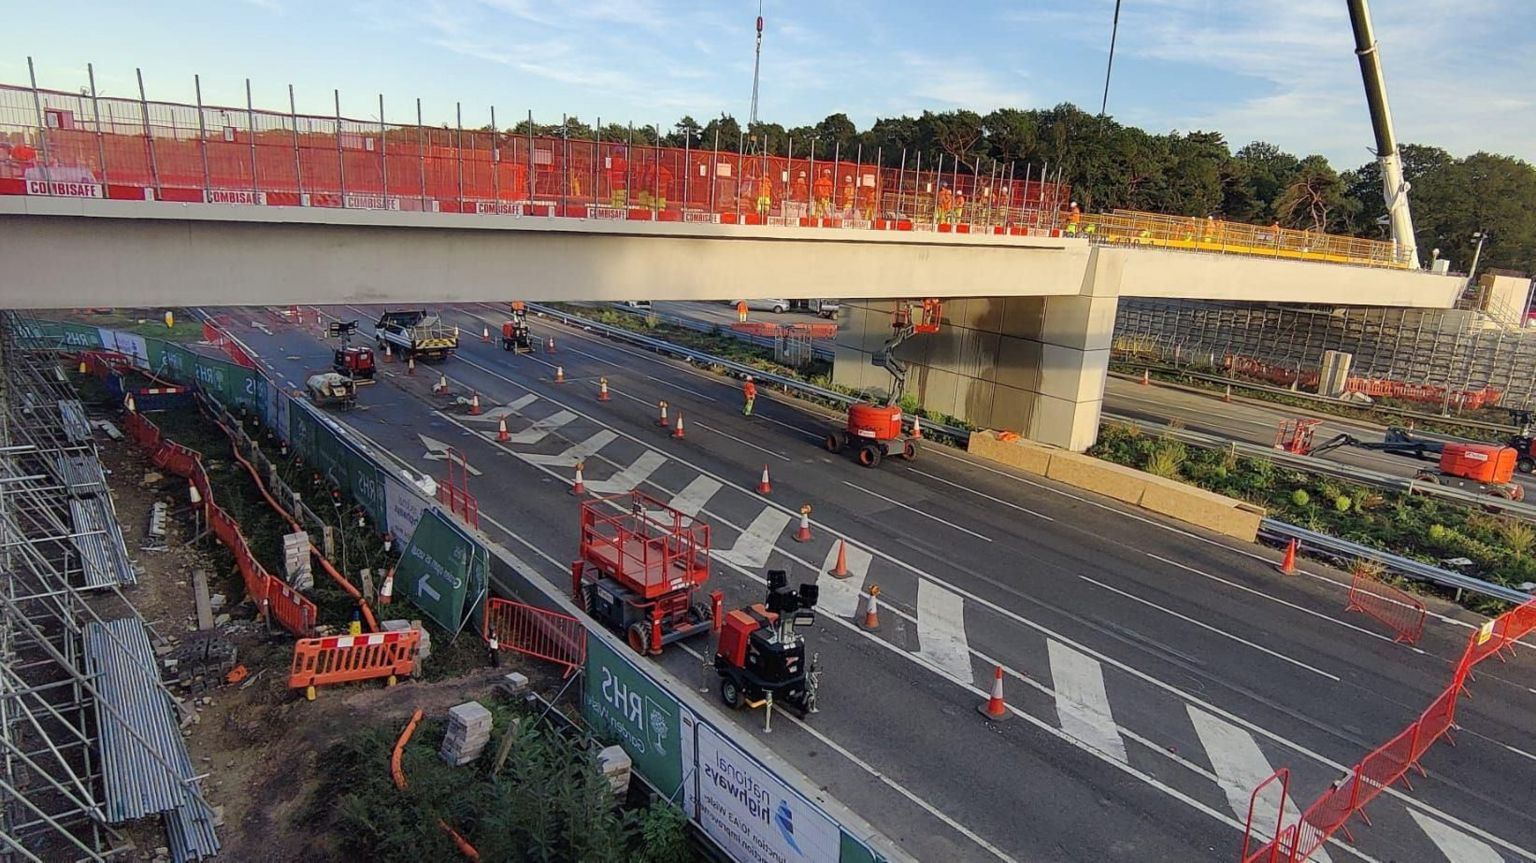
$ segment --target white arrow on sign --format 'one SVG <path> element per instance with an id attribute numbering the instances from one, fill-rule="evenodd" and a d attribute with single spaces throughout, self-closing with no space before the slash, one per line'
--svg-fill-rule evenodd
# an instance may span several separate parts
<path id="1" fill-rule="evenodd" d="M 464 467 L 471 475 L 480 476 L 482 472 L 467 463 L 458 453 L 449 454 L 450 445 L 423 434 L 417 434 L 427 451 L 422 458 L 430 460 L 446 460 L 451 459 Z"/>
<path id="2" fill-rule="evenodd" d="M 428 576 L 422 576 L 417 583 L 417 593 L 419 597 L 425 594 L 430 596 L 433 601 L 440 601 L 441 597 L 439 593 L 428 586 Z"/>

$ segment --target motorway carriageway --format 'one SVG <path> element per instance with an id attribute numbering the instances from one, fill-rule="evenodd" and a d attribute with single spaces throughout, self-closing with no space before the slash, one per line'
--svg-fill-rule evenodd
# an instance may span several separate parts
<path id="1" fill-rule="evenodd" d="M 514 355 L 478 340 L 483 327 L 499 333 L 502 307 L 444 308 L 463 333 L 459 355 L 406 376 L 402 364 L 380 365 L 380 384 L 362 389 L 359 411 L 333 415 L 415 470 L 444 478 L 422 435 L 466 451 L 485 530 L 565 591 L 577 542 L 577 503 L 569 493 L 573 462 L 584 457 L 588 490 L 609 494 L 637 486 L 711 524 L 717 568 L 709 586 L 725 589 L 728 608 L 760 600 L 765 569 L 788 568 L 792 583 L 818 578 L 823 612 L 809 639 L 824 668 L 820 713 L 801 723 L 782 713 L 766 736 L 758 712 L 737 714 L 737 722 L 921 860 L 1233 861 L 1252 788 L 1276 767 L 1289 765 L 1302 807 L 1372 748 L 1402 729 L 1444 688 L 1468 635 L 1470 614 L 1438 605 L 1420 649 L 1394 644 L 1366 618 L 1344 614 L 1341 575 L 1317 571 L 1286 579 L 1273 572 L 1274 555 L 1178 527 L 1072 489 L 1009 473 L 951 450 L 930 446 L 917 461 L 867 470 L 818 446 L 833 416 L 766 393 L 753 420 L 740 416 L 739 384 L 548 320 L 533 319 L 537 341 L 555 336 L 558 354 Z M 1536 741 L 1528 727 L 1536 677 L 1520 660 L 1488 669 L 1462 703 L 1457 747 L 1432 750 L 1413 792 L 1395 788 L 1371 806 L 1374 828 L 1354 825 L 1358 846 L 1331 843 L 1326 860 L 1404 861 L 1536 859 L 1536 820 L 1527 806 L 1536 775 Z M 262 310 L 216 310 L 290 389 L 329 361 L 330 345 Z M 999 663 L 1014 721 L 995 726 L 976 714 Z M 441 371 L 459 396 L 478 392 L 486 412 L 478 418 L 429 392 Z M 659 661 L 688 685 L 702 682 L 699 656 L 670 648 Z M 860 631 L 859 588 L 881 586 L 881 630 Z M 655 422 L 661 399 L 685 413 L 686 440 L 672 440 Z M 850 580 L 828 579 L 838 536 L 849 539 Z M 799 505 L 812 503 L 814 542 L 793 543 Z M 379 307 L 328 309 L 343 319 L 376 320 Z M 764 462 L 773 473 L 771 498 L 753 492 Z M 598 377 L 607 376 L 614 400 L 596 401 Z M 499 418 L 506 419 L 514 441 L 494 442 Z M 554 363 L 563 364 L 568 383 L 553 384 Z"/>

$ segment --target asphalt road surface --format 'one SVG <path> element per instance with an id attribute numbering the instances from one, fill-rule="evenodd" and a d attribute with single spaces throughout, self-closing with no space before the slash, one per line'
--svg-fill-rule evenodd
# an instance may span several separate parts
<path id="1" fill-rule="evenodd" d="M 584 458 L 589 492 L 644 491 L 698 514 L 712 526 L 716 570 L 709 587 L 725 590 L 728 608 L 760 600 L 765 569 L 788 568 L 793 583 L 815 579 L 822 587 L 822 615 L 809 637 L 824 667 L 819 712 L 803 723 L 781 713 L 766 735 L 758 712 L 735 714 L 742 734 L 753 733 L 921 860 L 1232 861 L 1237 855 L 1252 788 L 1279 766 L 1291 767 L 1293 792 L 1302 808 L 1366 752 L 1399 732 L 1443 689 L 1471 630 L 1469 614 L 1436 606 L 1420 649 L 1399 645 L 1367 618 L 1345 612 L 1341 574 L 1311 569 L 1289 579 L 1274 572 L 1275 554 L 1160 520 L 1070 488 L 1019 475 L 938 446 L 868 471 L 818 445 L 836 417 L 765 392 L 752 419 L 741 417 L 738 383 L 549 321 L 533 319 L 536 338 L 556 337 L 557 354 L 514 355 L 477 339 L 482 327 L 498 330 L 504 306 L 442 309 L 464 332 L 459 355 L 406 376 L 400 364 L 381 365 L 381 382 L 362 391 L 359 410 L 335 416 L 418 472 L 443 478 L 443 462 L 428 460 L 423 435 L 466 451 L 485 529 L 564 590 L 577 542 L 577 502 L 569 492 L 574 461 Z M 1530 664 L 1520 659 L 1479 672 L 1473 699 L 1461 701 L 1456 748 L 1442 744 L 1425 758 L 1428 776 L 1383 794 L 1369 809 L 1374 828 L 1352 824 L 1357 845 L 1334 842 L 1313 860 L 1486 862 L 1535 859 L 1536 739 L 1529 720 L 1536 698 Z M 328 362 L 330 345 L 259 310 L 223 310 L 232 329 L 290 386 Z M 976 713 L 1001 665 L 1012 721 L 993 724 Z M 699 657 L 670 647 L 659 661 L 685 683 L 700 682 Z M 441 371 L 457 395 L 479 394 L 486 413 L 479 417 L 429 391 Z M 659 399 L 685 414 L 686 439 L 673 440 L 656 422 Z M 864 632 L 861 589 L 881 586 L 881 628 Z M 848 539 L 851 579 L 828 579 L 838 537 Z M 813 542 L 793 542 L 800 504 L 813 505 Z M 378 307 L 330 309 L 343 318 L 375 319 Z M 771 497 L 754 492 L 764 463 L 773 475 Z M 1276 801 L 1260 800 L 1259 821 L 1273 822 Z M 607 376 L 613 399 L 597 401 L 598 377 Z M 502 417 L 515 439 L 494 441 Z M 568 382 L 552 382 L 557 362 Z"/>

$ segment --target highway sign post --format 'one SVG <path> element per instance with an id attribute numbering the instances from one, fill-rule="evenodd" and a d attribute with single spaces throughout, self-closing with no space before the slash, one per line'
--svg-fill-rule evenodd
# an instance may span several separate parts
<path id="1" fill-rule="evenodd" d="M 395 572 L 395 591 L 404 596 L 445 629 L 456 633 L 462 627 L 466 597 L 472 595 L 478 599 L 486 583 L 486 552 L 446 516 L 434 509 L 426 509 L 414 530 Z"/>

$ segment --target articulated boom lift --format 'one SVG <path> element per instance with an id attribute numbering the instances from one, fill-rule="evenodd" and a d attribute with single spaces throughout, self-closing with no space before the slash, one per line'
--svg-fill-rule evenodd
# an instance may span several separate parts
<path id="1" fill-rule="evenodd" d="M 893 314 L 893 333 L 871 358 L 872 364 L 885 368 L 894 378 L 885 405 L 861 403 L 850 406 L 845 428 L 829 432 L 823 443 L 829 452 L 840 452 L 855 444 L 858 463 L 867 467 L 877 466 L 882 458 L 894 454 L 906 460 L 915 459 L 919 448 L 920 434 L 916 432 L 909 435 L 904 431 L 902 413 L 897 403 L 903 392 L 907 374 L 907 364 L 895 358 L 895 350 L 913 335 L 934 333 L 939 330 L 942 318 L 942 302 L 936 299 L 926 299 L 919 301 L 899 301 Z"/>

